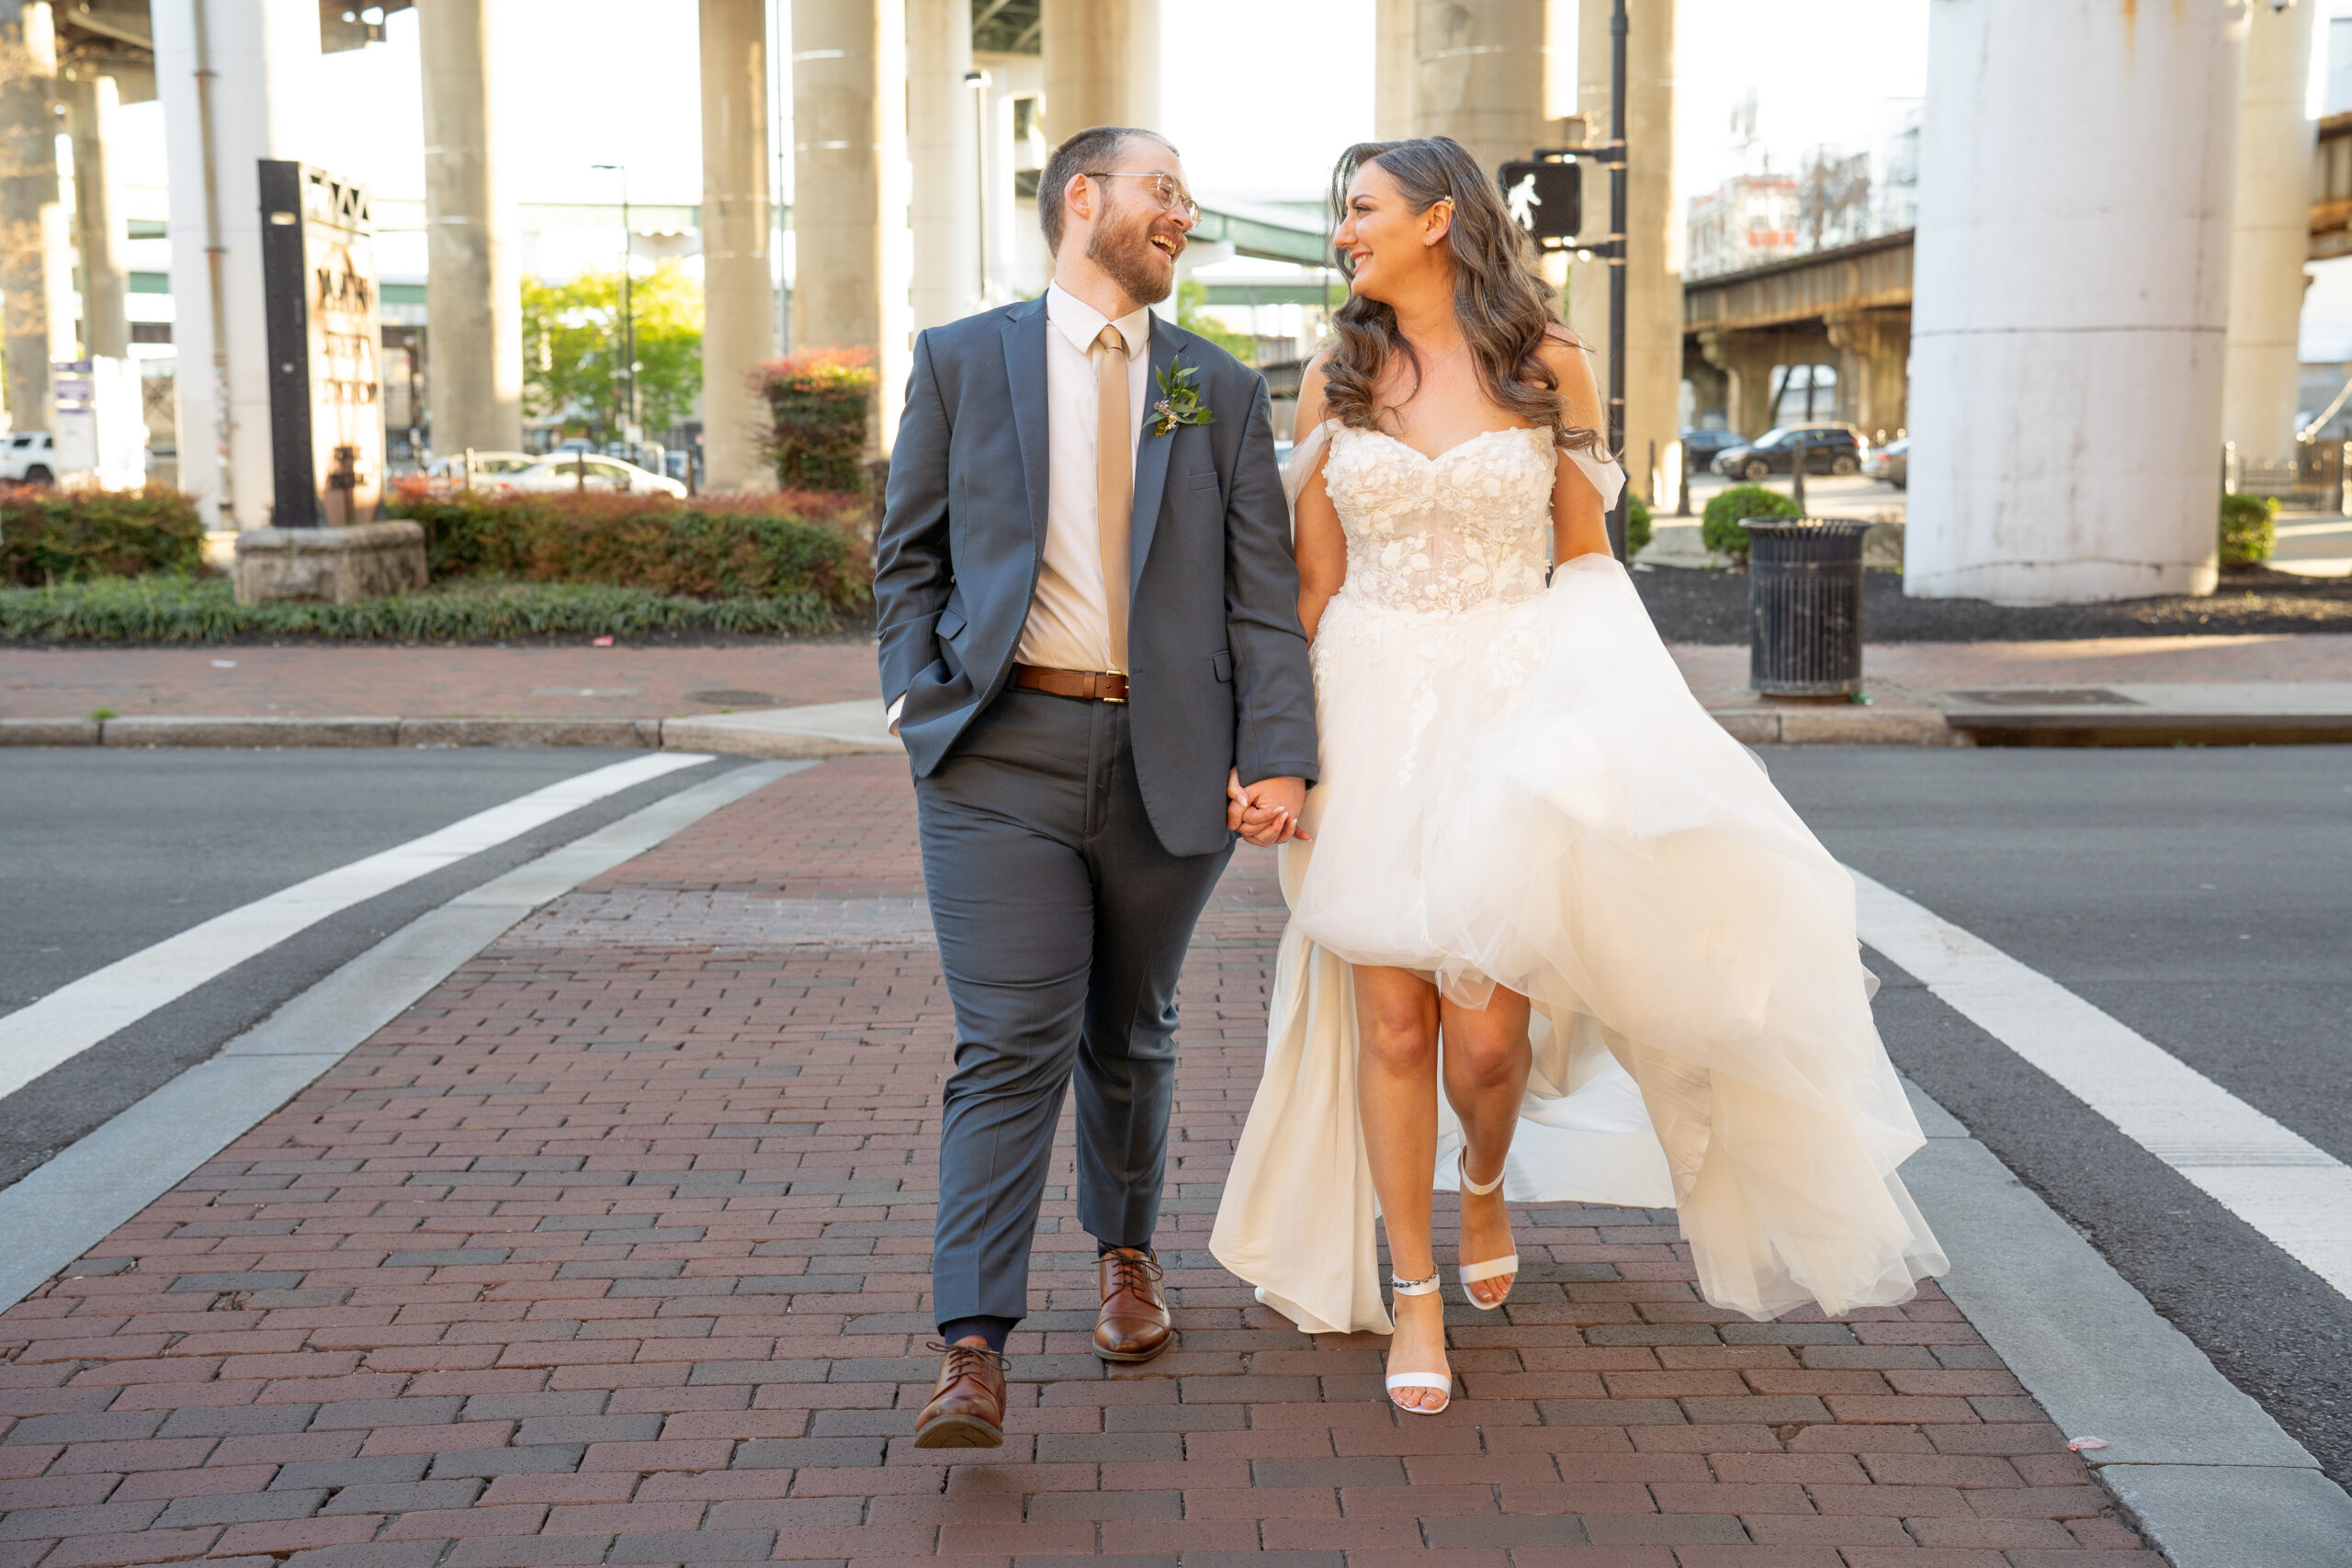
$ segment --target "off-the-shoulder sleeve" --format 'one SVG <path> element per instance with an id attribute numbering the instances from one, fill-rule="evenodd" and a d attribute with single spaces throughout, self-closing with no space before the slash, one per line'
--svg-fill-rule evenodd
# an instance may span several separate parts
<path id="1" fill-rule="evenodd" d="M 1339 421 L 1326 420 L 1317 425 L 1305 440 L 1293 446 L 1283 468 L 1283 486 L 1286 501 L 1295 517 L 1297 499 L 1320 466 Z"/>
<path id="2" fill-rule="evenodd" d="M 1612 461 L 1604 462 L 1582 451 L 1572 448 L 1563 448 L 1564 455 L 1575 465 L 1600 495 L 1604 511 L 1613 508 L 1626 482 L 1625 472 L 1619 463 Z"/>

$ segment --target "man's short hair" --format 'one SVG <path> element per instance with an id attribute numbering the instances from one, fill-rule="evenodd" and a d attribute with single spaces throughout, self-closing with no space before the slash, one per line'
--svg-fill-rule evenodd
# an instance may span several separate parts
<path id="1" fill-rule="evenodd" d="M 1051 152 L 1038 177 L 1038 217 L 1049 257 L 1058 252 L 1065 227 L 1067 186 L 1079 174 L 1102 170 L 1121 157 L 1129 140 L 1142 137 L 1158 142 L 1173 153 L 1177 150 L 1162 135 L 1146 129 L 1097 126 L 1080 130 L 1058 144 Z"/>

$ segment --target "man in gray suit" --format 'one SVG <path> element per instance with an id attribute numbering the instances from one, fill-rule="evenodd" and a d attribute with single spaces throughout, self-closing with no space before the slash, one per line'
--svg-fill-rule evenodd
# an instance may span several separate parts
<path id="1" fill-rule="evenodd" d="M 944 1365 L 915 1436 L 921 1448 L 1001 1445 L 1006 1337 L 1026 1310 L 1028 1256 L 1065 1088 L 1077 1080 L 1079 1221 L 1097 1239 L 1102 1306 L 1093 1343 L 1105 1360 L 1148 1360 L 1172 1337 L 1153 1243 L 1173 1085 L 1176 979 L 1195 921 L 1229 856 L 1235 829 L 1263 844 L 1291 836 L 1317 761 L 1312 686 L 1264 380 L 1218 347 L 1153 317 L 1196 216 L 1176 151 L 1153 132 L 1102 127 L 1079 132 L 1057 148 L 1041 176 L 1039 212 L 1057 277 L 1046 295 L 921 333 L 892 462 L 875 575 L 883 689 L 916 779 L 924 874 L 956 1023 L 956 1066 L 944 1090 L 933 1280 Z"/>

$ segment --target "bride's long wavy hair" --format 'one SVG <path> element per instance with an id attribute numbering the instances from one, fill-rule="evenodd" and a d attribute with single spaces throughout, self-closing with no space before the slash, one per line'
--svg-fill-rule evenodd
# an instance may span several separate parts
<path id="1" fill-rule="evenodd" d="M 1496 403 L 1531 426 L 1551 429 L 1556 446 L 1601 455 L 1604 444 L 1599 432 L 1567 423 L 1555 374 L 1539 353 L 1547 333 L 1565 329 L 1526 232 L 1511 220 L 1499 192 L 1465 147 L 1442 136 L 1396 141 L 1358 143 L 1342 152 L 1332 174 L 1330 205 L 1334 231 L 1345 219 L 1348 187 L 1360 168 L 1375 164 L 1394 180 L 1415 212 L 1424 212 L 1442 199 L 1453 204 L 1446 243 L 1455 263 L 1454 311 L 1485 391 Z M 1335 344 L 1325 367 L 1325 410 L 1347 426 L 1377 428 L 1377 389 L 1392 355 L 1401 354 L 1412 368 L 1417 390 L 1422 368 L 1390 305 L 1354 293 L 1334 314 Z M 1352 278 L 1352 264 L 1343 253 L 1337 261 L 1343 275 Z"/>

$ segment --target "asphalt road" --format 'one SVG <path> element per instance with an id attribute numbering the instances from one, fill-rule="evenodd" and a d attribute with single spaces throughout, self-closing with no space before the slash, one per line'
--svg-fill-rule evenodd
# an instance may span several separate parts
<path id="1" fill-rule="evenodd" d="M 13 1011 L 67 983 L 220 913 L 556 782 L 646 753 L 594 750 L 6 750 L 0 753 L 0 1015 Z M 379 940 L 453 896 L 729 765 L 726 760 L 662 775 L 341 912 L 209 982 L 0 1100 L 0 1185 L 6 1184 L 174 1077 Z"/>
<path id="2" fill-rule="evenodd" d="M 1840 859 L 2050 976 L 2341 1160 L 2352 1155 L 2352 748 L 2120 750 L 1806 750 L 1773 753 L 1773 779 Z M 2352 1303 L 1874 952 L 1880 1028 L 1894 1059 L 2092 1243 L 2156 1307 L 2317 1457 L 2339 1483 L 2352 1483 Z"/>

